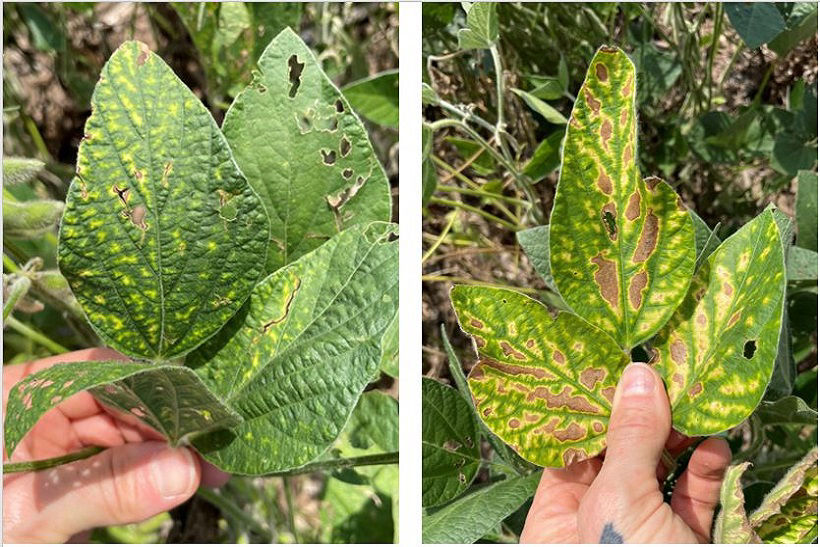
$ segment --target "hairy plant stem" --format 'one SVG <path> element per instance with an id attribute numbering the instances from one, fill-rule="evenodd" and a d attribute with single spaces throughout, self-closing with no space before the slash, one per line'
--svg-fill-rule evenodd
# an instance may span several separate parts
<path id="1" fill-rule="evenodd" d="M 396 464 L 399 462 L 399 452 L 389 452 L 377 454 L 349 458 L 343 458 L 313 462 L 299 468 L 287 471 L 271 473 L 263 476 L 270 477 L 276 477 L 293 476 L 310 473 L 317 472 L 368 466 Z"/>
<path id="2" fill-rule="evenodd" d="M 15 263 L 13 259 L 4 252 L 3 255 L 3 265 L 9 272 L 14 273 L 20 272 L 20 267 Z"/>
<path id="3" fill-rule="evenodd" d="M 715 12 L 713 33 L 711 46 L 709 51 L 706 70 L 706 76 L 703 80 L 703 84 L 706 88 L 707 100 L 706 110 L 711 109 L 713 90 L 713 83 L 712 72 L 715 55 L 719 45 L 720 35 L 724 14 L 722 4 L 717 3 L 714 8 Z"/>
<path id="4" fill-rule="evenodd" d="M 19 321 L 11 315 L 5 320 L 5 324 L 21 334 L 40 344 L 49 350 L 55 355 L 69 352 L 69 350 L 57 343 L 38 331 Z"/>
<path id="5" fill-rule="evenodd" d="M 295 522 L 295 516 L 291 482 L 288 476 L 283 476 L 282 478 L 288 514 L 287 515 L 289 529 L 294 538 L 294 543 L 301 543 Z"/>
<path id="6" fill-rule="evenodd" d="M 5 322 L 20 299 L 26 295 L 31 286 L 31 282 L 27 277 L 19 276 L 10 284 L 9 291 L 3 306 L 3 321 Z"/>
<path id="7" fill-rule="evenodd" d="M 3 474 L 39 471 L 80 460 L 88 458 L 101 452 L 106 448 L 98 446 L 88 446 L 76 452 L 57 457 L 46 459 L 21 462 L 3 463 Z"/>

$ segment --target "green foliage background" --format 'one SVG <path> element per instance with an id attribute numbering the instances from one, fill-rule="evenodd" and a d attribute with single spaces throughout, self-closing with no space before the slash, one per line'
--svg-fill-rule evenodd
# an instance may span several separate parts
<path id="1" fill-rule="evenodd" d="M 449 299 L 453 283 L 513 288 L 558 309 L 561 305 L 544 264 L 529 261 L 523 250 L 546 244 L 545 228 L 553 203 L 566 120 L 593 54 L 604 43 L 625 50 L 637 68 L 640 172 L 663 177 L 723 240 L 771 204 L 790 216 L 798 234 L 784 236 L 797 250 L 789 261 L 787 300 L 788 335 L 782 336 L 774 378 L 764 399 L 774 401 L 727 434 L 736 460 L 754 463 L 743 476 L 746 510 L 753 510 L 784 473 L 815 445 L 817 396 L 816 166 L 817 162 L 817 5 L 780 3 L 761 6 L 691 3 L 575 3 L 497 3 L 497 23 L 475 15 L 471 20 L 458 2 L 423 5 L 424 121 L 436 130 L 424 132 L 423 374 L 463 390 L 464 375 L 477 360 L 471 342 L 458 327 Z M 445 505 L 439 496 L 426 510 L 425 538 L 430 541 L 517 541 L 528 506 L 525 494 L 513 508 L 486 504 L 497 496 L 481 487 L 504 488 L 533 470 L 490 433 L 484 430 L 480 471 L 458 490 L 467 492 Z M 455 519 L 455 514 L 467 515 L 480 506 L 482 523 Z M 453 122 L 464 120 L 474 133 L 455 130 Z M 490 155 L 478 142 L 483 138 L 496 152 Z M 785 417 L 787 408 L 801 411 Z M 504 76 L 499 87 L 498 66 Z"/>
<path id="2" fill-rule="evenodd" d="M 315 52 L 324 70 L 341 89 L 365 81 L 352 105 L 363 118 L 377 154 L 397 195 L 398 134 L 395 128 L 397 94 L 394 71 L 382 79 L 373 76 L 398 68 L 398 8 L 392 4 L 215 4 L 122 3 L 3 4 L 4 172 L 4 202 L 22 202 L 17 215 L 4 214 L 4 274 L 25 268 L 27 275 L 4 285 L 4 300 L 14 301 L 13 294 L 26 292 L 8 318 L 4 309 L 4 364 L 15 363 L 100 344 L 60 274 L 56 274 L 56 220 L 60 215 L 90 107 L 90 96 L 105 61 L 124 40 L 136 39 L 147 43 L 207 106 L 219 124 L 235 94 L 249 83 L 255 63 L 265 46 L 286 25 L 292 26 Z M 197 542 L 391 542 L 396 538 L 397 466 L 388 465 L 334 473 L 321 472 L 285 478 L 233 478 L 224 488 L 195 498 L 180 508 L 140 524 L 96 530 L 91 541 L 106 542 L 192 541 Z M 397 382 L 385 373 L 371 384 L 341 437 L 326 458 L 346 458 L 397 450 Z M 369 524 L 375 515 L 380 521 L 378 528 Z M 32 160 L 8 161 L 9 155 Z M 24 206 L 29 201 L 37 204 L 38 210 Z M 380 416 L 379 424 L 373 423 L 372 414 Z"/>

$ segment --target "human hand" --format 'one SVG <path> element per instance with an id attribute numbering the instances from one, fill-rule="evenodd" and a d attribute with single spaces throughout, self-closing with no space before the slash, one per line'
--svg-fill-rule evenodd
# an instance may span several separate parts
<path id="1" fill-rule="evenodd" d="M 89 445 L 112 447 L 90 458 L 42 471 L 15 473 L 4 476 L 3 509 L 4 541 L 11 543 L 53 543 L 64 542 L 93 527 L 123 524 L 141 521 L 179 505 L 192 496 L 200 484 L 216 486 L 227 481 L 228 475 L 201 461 L 195 453 L 185 448 L 170 448 L 160 434 L 128 416 L 102 408 L 88 392 L 81 392 L 69 398 L 43 416 L 15 450 L 10 461 L 24 461 L 51 458 L 75 452 Z M 9 391 L 23 377 L 59 363 L 94 360 L 123 360 L 123 355 L 108 349 L 88 349 L 20 365 L 8 365 L 3 368 L 3 414 L 4 418 Z M 4 449 L 4 461 L 9 459 Z"/>
<path id="2" fill-rule="evenodd" d="M 664 447 L 672 454 L 679 453 L 694 441 L 671 430 L 670 405 L 661 379 L 655 370 L 640 362 L 626 368 L 616 391 L 608 430 L 606 455 L 579 462 L 562 469 L 545 469 L 521 535 L 521 543 L 710 543 L 711 525 L 724 473 L 731 460 L 731 452 L 724 438 L 710 438 L 701 443 L 692 455 L 687 468 L 678 480 L 670 504 L 665 503 L 659 485 L 666 472 L 660 461 Z"/>

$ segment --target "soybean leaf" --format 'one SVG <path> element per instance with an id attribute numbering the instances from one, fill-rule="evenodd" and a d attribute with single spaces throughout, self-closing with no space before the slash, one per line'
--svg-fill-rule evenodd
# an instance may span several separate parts
<path id="1" fill-rule="evenodd" d="M 725 9 L 730 21 L 749 49 L 757 48 L 778 36 L 786 27 L 786 22 L 774 3 L 768 2 L 729 2 L 725 4 Z"/>
<path id="2" fill-rule="evenodd" d="M 594 324 L 614 338 L 621 348 L 627 350 L 648 339 L 666 322 L 685 295 L 695 264 L 694 228 L 688 211 L 671 187 L 654 177 L 642 180 L 637 165 L 637 129 L 635 95 L 635 70 L 631 61 L 620 49 L 603 47 L 595 54 L 573 109 L 563 147 L 563 162 L 550 222 L 550 262 L 555 284 L 567 305 L 578 315 Z"/>
<path id="3" fill-rule="evenodd" d="M 44 163 L 40 160 L 16 157 L 6 157 L 2 158 L 3 178 L 4 185 L 14 185 L 29 182 L 44 168 Z"/>
<path id="4" fill-rule="evenodd" d="M 468 167 L 478 174 L 484 176 L 490 175 L 496 171 L 496 166 L 495 161 L 486 151 L 482 146 L 476 142 L 458 137 L 449 136 L 444 138 L 445 142 L 454 146 L 463 160 L 472 160 Z"/>
<path id="5" fill-rule="evenodd" d="M 818 199 L 818 177 L 816 173 L 805 171 L 799 171 L 797 175 L 798 186 L 796 204 L 797 240 L 797 245 L 806 249 L 817 251 L 818 209 L 817 203 Z"/>
<path id="6" fill-rule="evenodd" d="M 61 226 L 58 253 L 59 267 L 98 334 L 109 345 L 127 355 L 161 360 L 185 355 L 217 331 L 241 307 L 263 270 L 270 223 L 260 200 L 235 163 L 229 147 L 207 109 L 159 57 L 144 44 L 131 41 L 120 46 L 105 65 L 92 97 L 92 109 L 78 153 L 77 174 L 69 189 Z"/>
<path id="7" fill-rule="evenodd" d="M 798 43 L 815 35 L 818 27 L 817 14 L 818 7 L 816 3 L 812 2 L 796 2 L 792 5 L 792 9 L 787 19 L 786 24 L 787 28 L 774 38 L 767 43 L 768 47 L 778 55 L 782 57 L 789 53 Z"/>
<path id="8" fill-rule="evenodd" d="M 437 94 L 429 84 L 422 82 L 422 105 L 438 104 L 439 98 Z"/>
<path id="9" fill-rule="evenodd" d="M 791 246 L 789 250 L 787 262 L 787 277 L 789 281 L 816 281 L 818 277 L 818 252 L 795 246 Z"/>
<path id="10" fill-rule="evenodd" d="M 342 89 L 344 95 L 358 114 L 374 123 L 398 129 L 399 117 L 399 97 L 398 93 L 399 77 L 399 70 L 389 70 L 349 84 Z"/>
<path id="11" fill-rule="evenodd" d="M 817 425 L 818 421 L 818 416 L 817 411 L 809 407 L 803 399 L 794 395 L 790 395 L 775 402 L 764 402 L 755 412 L 765 426 L 792 424 Z"/>
<path id="12" fill-rule="evenodd" d="M 498 19 L 496 11 L 496 3 L 480 1 L 470 4 L 469 7 L 465 7 L 467 14 L 466 20 L 467 28 L 463 28 L 458 31 L 458 47 L 463 50 L 474 49 L 488 49 L 492 47 L 498 39 Z"/>
<path id="13" fill-rule="evenodd" d="M 90 388 L 100 400 L 135 416 L 165 435 L 171 444 L 177 444 L 181 439 L 195 434 L 238 424 L 242 419 L 208 390 L 195 373 L 186 367 L 117 361 L 79 362 L 56 365 L 26 377 L 13 387 L 9 393 L 5 424 L 5 443 L 7 454 L 11 455 L 19 442 L 44 413 L 76 393 Z"/>
<path id="14" fill-rule="evenodd" d="M 452 302 L 462 329 L 473 337 L 480 358 L 467 377 L 479 415 L 489 429 L 507 443 L 526 460 L 541 466 L 561 467 L 597 454 L 604 448 L 611 403 L 620 373 L 629 362 L 628 358 L 606 334 L 571 313 L 560 312 L 554 320 L 542 304 L 514 291 L 481 287 L 455 286 L 451 294 Z"/>
<path id="15" fill-rule="evenodd" d="M 693 222 L 695 234 L 696 260 L 696 271 L 704 260 L 708 258 L 711 254 L 719 245 L 721 241 L 717 234 L 719 224 L 713 231 L 706 223 L 696 212 L 690 209 L 689 212 Z"/>
<path id="16" fill-rule="evenodd" d="M 382 353 L 380 364 L 380 370 L 392 378 L 399 378 L 399 316 L 397 312 L 393 319 L 382 337 L 381 348 Z"/>
<path id="17" fill-rule="evenodd" d="M 10 237 L 21 238 L 32 238 L 37 237 L 54 228 L 59 220 L 65 206 L 61 201 L 40 199 L 18 202 L 3 198 L 3 234 Z"/>
<path id="18" fill-rule="evenodd" d="M 252 70 L 262 52 L 273 37 L 286 27 L 297 27 L 302 15 L 301 3 L 289 2 L 231 2 L 227 3 L 195 2 L 173 2 L 172 6 L 180 17 L 200 55 L 200 59 L 206 74 L 211 94 L 220 99 L 226 95 L 235 96 L 250 78 Z"/>
<path id="19" fill-rule="evenodd" d="M 554 132 L 548 137 L 541 142 L 533 153 L 533 155 L 524 167 L 523 173 L 531 178 L 535 181 L 538 181 L 557 169 L 560 165 L 560 156 L 561 144 L 565 131 L 561 130 Z"/>
<path id="20" fill-rule="evenodd" d="M 566 118 L 556 109 L 544 101 L 533 95 L 522 90 L 513 88 L 512 91 L 517 95 L 532 109 L 542 116 L 544 119 L 553 124 L 562 125 L 567 123 Z"/>
<path id="21" fill-rule="evenodd" d="M 541 473 L 535 473 L 527 476 L 511 478 L 494 483 L 490 486 L 479 489 L 432 513 L 428 512 L 423 515 L 422 524 L 422 540 L 424 544 L 438 543 L 461 544 L 474 543 L 491 530 L 529 499 L 534 493 L 540 479 Z"/>
<path id="22" fill-rule="evenodd" d="M 271 218 L 271 242 L 266 268 L 269 274 L 314 249 L 345 228 L 360 223 L 390 219 L 391 202 L 387 178 L 374 152 L 365 129 L 346 99 L 323 72 L 314 54 L 289 27 L 274 38 L 258 61 L 259 71 L 250 85 L 238 95 L 225 116 L 223 130 L 241 169 L 260 196 Z"/>
<path id="23" fill-rule="evenodd" d="M 779 231 L 771 211 L 765 211 L 723 242 L 702 266 L 695 276 L 684 301 L 657 337 L 652 360 L 665 378 L 673 415 L 673 427 L 688 436 L 714 434 L 739 424 L 755 409 L 762 397 L 771 376 L 780 336 L 785 284 L 783 252 Z"/>
<path id="24" fill-rule="evenodd" d="M 721 487 L 720 496 L 721 509 L 716 518 L 712 535 L 712 541 L 717 544 L 738 543 L 761 543 L 760 539 L 754 531 L 748 520 L 744 506 L 744 496 L 741 481 L 742 473 L 751 465 L 748 461 L 740 464 L 731 466 L 726 470 Z"/>
<path id="25" fill-rule="evenodd" d="M 813 530 L 815 534 L 818 520 L 817 509 L 818 480 L 817 475 L 817 448 L 813 448 L 802 460 L 792 467 L 766 496 L 759 507 L 750 515 L 749 520 L 762 540 L 767 543 L 804 543 L 807 538 L 810 542 L 813 537 L 807 537 Z"/>
<path id="26" fill-rule="evenodd" d="M 535 270 L 551 290 L 557 292 L 550 270 L 549 249 L 549 225 L 544 225 L 520 231 L 516 233 L 517 240 L 531 262 Z"/>
<path id="27" fill-rule="evenodd" d="M 481 466 L 481 458 L 478 425 L 469 404 L 456 390 L 429 378 L 422 378 L 422 506 L 429 507 L 441 505 L 456 497 L 468 488 L 473 481 Z"/>
<path id="28" fill-rule="evenodd" d="M 221 332 L 186 359 L 186 364 L 194 368 L 208 386 L 241 415 L 245 421 L 235 428 L 197 438 L 194 443 L 204 457 L 222 469 L 237 474 L 262 474 L 297 468 L 319 457 L 339 435 L 361 393 L 379 368 L 382 338 L 397 310 L 398 242 L 389 240 L 397 231 L 395 225 L 380 222 L 350 227 L 314 251 L 265 278 L 255 288 L 248 302 Z"/>

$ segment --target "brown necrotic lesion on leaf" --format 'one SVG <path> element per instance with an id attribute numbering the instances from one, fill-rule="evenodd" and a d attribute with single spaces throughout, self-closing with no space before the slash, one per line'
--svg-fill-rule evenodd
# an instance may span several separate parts
<path id="1" fill-rule="evenodd" d="M 595 281 L 599 288 L 602 296 L 610 305 L 614 309 L 618 307 L 619 290 L 617 276 L 617 267 L 614 260 L 604 258 L 601 251 L 598 254 L 590 259 L 591 263 L 598 267 L 594 275 Z"/>
<path id="2" fill-rule="evenodd" d="M 634 310 L 640 309 L 643 296 L 643 292 L 646 288 L 648 284 L 648 274 L 646 270 L 642 270 L 642 271 L 634 275 L 630 281 L 628 293 L 630 304 Z"/>
<path id="3" fill-rule="evenodd" d="M 597 181 L 598 186 L 603 193 L 607 195 L 611 195 L 613 191 L 613 186 L 612 181 L 606 172 L 602 169 L 599 174 Z"/>
<path id="4" fill-rule="evenodd" d="M 630 196 L 625 213 L 627 220 L 633 221 L 639 217 L 640 213 L 640 205 L 641 199 L 640 192 L 636 189 Z"/>
<path id="5" fill-rule="evenodd" d="M 279 317 L 270 320 L 262 325 L 262 332 L 265 333 L 273 326 L 283 322 L 288 316 L 290 312 L 291 306 L 295 298 L 295 297 L 301 286 L 301 280 L 299 277 L 295 277 L 295 283 L 294 287 L 290 292 L 287 298 L 283 312 Z"/>
<path id="6" fill-rule="evenodd" d="M 602 368 L 589 368 L 582 371 L 579 376 L 579 380 L 587 389 L 592 390 L 594 389 L 596 384 L 604 379 L 606 375 L 606 371 Z"/>
<path id="7" fill-rule="evenodd" d="M 641 263 L 646 261 L 655 249 L 657 245 L 658 234 L 659 230 L 659 219 L 655 214 L 652 209 L 648 210 L 639 241 L 632 258 L 633 263 Z"/>

